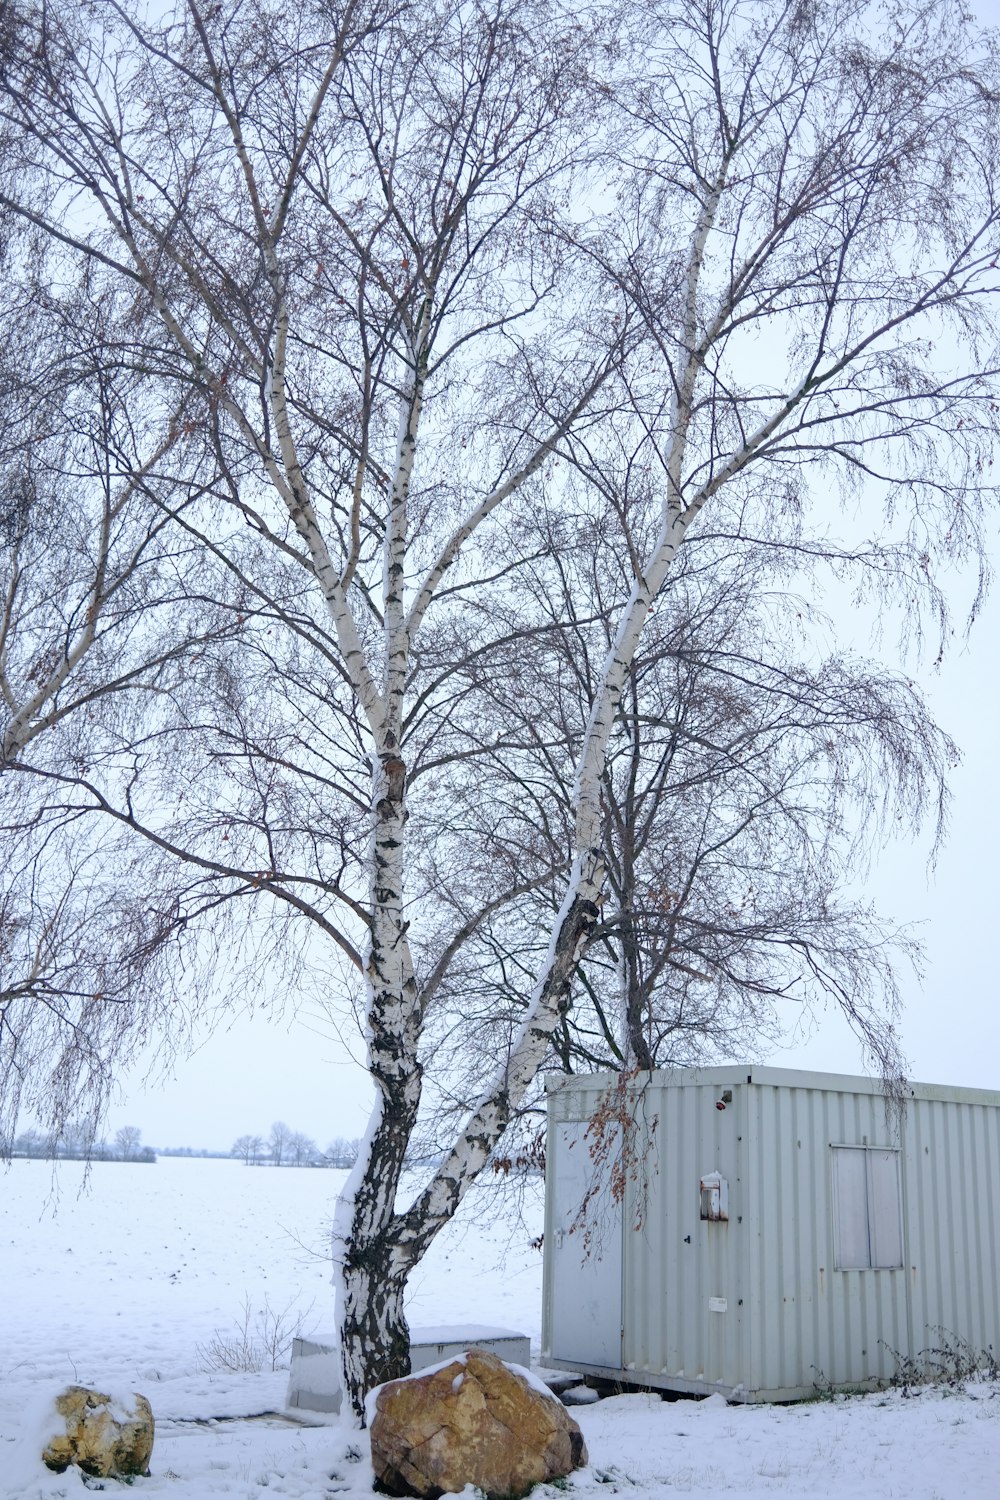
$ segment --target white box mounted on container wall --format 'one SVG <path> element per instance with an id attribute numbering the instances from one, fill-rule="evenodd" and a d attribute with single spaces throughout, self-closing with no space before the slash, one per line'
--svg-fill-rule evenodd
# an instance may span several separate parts
<path id="1" fill-rule="evenodd" d="M 704 1221 L 721 1222 L 728 1222 L 729 1214 L 728 1181 L 717 1172 L 710 1172 L 701 1177 L 699 1185 L 700 1197 L 700 1219 Z"/>

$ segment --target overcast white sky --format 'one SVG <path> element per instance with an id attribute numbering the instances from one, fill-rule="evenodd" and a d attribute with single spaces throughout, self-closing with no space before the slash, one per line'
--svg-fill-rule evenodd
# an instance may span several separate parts
<path id="1" fill-rule="evenodd" d="M 873 901 L 895 920 L 915 923 L 926 948 L 926 972 L 922 985 L 904 976 L 905 1009 L 901 1035 L 911 1077 L 922 1081 L 1000 1089 L 1000 1008 L 997 1004 L 1000 913 L 997 862 L 1000 845 L 1000 807 L 997 796 L 998 746 L 1000 742 L 1000 597 L 994 592 L 966 647 L 955 648 L 938 673 L 917 673 L 938 722 L 953 735 L 964 755 L 951 780 L 953 799 L 949 832 L 933 873 L 927 870 L 926 850 L 902 844 L 886 852 L 867 887 Z M 840 1017 L 828 1013 L 810 1040 L 773 1056 L 774 1064 L 847 1072 L 861 1069 L 859 1047 Z"/>

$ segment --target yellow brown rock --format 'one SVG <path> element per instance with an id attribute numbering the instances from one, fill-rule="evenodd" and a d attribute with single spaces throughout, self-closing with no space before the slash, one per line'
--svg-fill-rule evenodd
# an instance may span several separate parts
<path id="1" fill-rule="evenodd" d="M 90 1476 L 116 1478 L 148 1474 L 154 1436 L 154 1419 L 149 1403 L 143 1395 L 135 1394 L 124 1401 L 82 1386 L 69 1386 L 55 1401 L 55 1409 L 65 1422 L 65 1431 L 54 1436 L 43 1451 L 42 1458 L 48 1468 L 61 1472 L 74 1464 Z"/>
<path id="2" fill-rule="evenodd" d="M 587 1454 L 580 1428 L 559 1401 L 492 1354 L 476 1349 L 438 1369 L 384 1385 L 377 1394 L 370 1434 L 374 1472 L 382 1487 L 394 1495 L 417 1495 L 428 1500 L 475 1484 L 489 1497 L 522 1497 L 537 1483 L 560 1477 L 587 1463 Z"/>

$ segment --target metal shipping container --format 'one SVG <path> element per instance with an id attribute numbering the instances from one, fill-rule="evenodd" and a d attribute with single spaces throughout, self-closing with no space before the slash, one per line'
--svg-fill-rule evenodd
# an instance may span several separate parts
<path id="1" fill-rule="evenodd" d="M 951 1340 L 1000 1353 L 1000 1092 L 907 1084 L 902 1108 L 888 1103 L 878 1082 L 871 1079 L 766 1068 L 728 1066 L 626 1076 L 600 1075 L 549 1080 L 542 1354 L 547 1364 L 678 1392 L 722 1394 L 743 1401 L 795 1399 L 833 1388 L 868 1386 L 890 1379 L 900 1362 Z"/>

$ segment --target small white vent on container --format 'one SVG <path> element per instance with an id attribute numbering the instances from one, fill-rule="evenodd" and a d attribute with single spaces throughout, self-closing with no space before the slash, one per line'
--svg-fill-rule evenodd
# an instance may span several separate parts
<path id="1" fill-rule="evenodd" d="M 699 1186 L 700 1194 L 700 1217 L 702 1221 L 727 1222 L 729 1218 L 728 1183 L 718 1172 L 711 1172 L 701 1177 Z"/>

